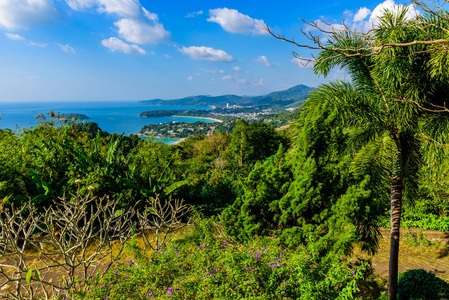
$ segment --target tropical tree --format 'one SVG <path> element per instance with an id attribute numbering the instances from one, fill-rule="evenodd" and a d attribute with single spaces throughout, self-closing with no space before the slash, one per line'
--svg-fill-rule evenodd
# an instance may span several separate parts
<path id="1" fill-rule="evenodd" d="M 309 105 L 320 105 L 324 102 L 330 103 L 337 113 L 342 125 L 352 128 L 354 134 L 351 145 L 353 151 L 352 172 L 363 174 L 375 166 L 378 179 L 373 187 L 380 186 L 386 177 L 389 181 L 390 195 L 391 235 L 389 277 L 389 299 L 397 299 L 399 233 L 403 204 L 403 200 L 413 201 L 413 196 L 417 186 L 418 173 L 423 162 L 422 147 L 430 145 L 415 137 L 424 136 L 431 140 L 443 141 L 448 116 L 440 114 L 436 116 L 429 111 L 421 108 L 436 106 L 444 107 L 448 94 L 447 76 L 437 76 L 433 64 L 444 61 L 431 50 L 436 46 L 431 43 L 413 43 L 424 39 L 422 25 L 435 23 L 434 15 L 429 15 L 413 20 L 406 20 L 407 9 L 403 8 L 392 12 L 386 12 L 375 29 L 367 35 L 357 34 L 349 30 L 333 31 L 327 44 L 322 47 L 314 65 L 315 74 L 327 76 L 334 67 L 346 68 L 353 82 L 337 81 L 322 85 L 309 96 Z"/>

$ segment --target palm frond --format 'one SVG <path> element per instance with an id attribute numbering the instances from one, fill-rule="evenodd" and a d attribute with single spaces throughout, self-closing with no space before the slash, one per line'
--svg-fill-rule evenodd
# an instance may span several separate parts
<path id="1" fill-rule="evenodd" d="M 359 91 L 351 84 L 343 81 L 336 81 L 322 85 L 311 93 L 304 105 L 304 112 L 323 102 L 327 102 L 332 105 L 344 125 L 350 125 L 363 124 L 375 127 L 381 127 L 384 122 L 381 112 L 382 108 L 380 104 L 380 99 L 374 95 L 368 95 Z"/>

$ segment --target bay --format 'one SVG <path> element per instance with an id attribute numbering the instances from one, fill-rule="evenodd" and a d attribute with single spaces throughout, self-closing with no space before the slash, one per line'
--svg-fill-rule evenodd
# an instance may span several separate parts
<path id="1" fill-rule="evenodd" d="M 215 121 L 193 117 L 163 117 L 139 118 L 138 116 L 142 111 L 159 110 L 191 110 L 195 109 L 208 110 L 212 107 L 184 106 L 155 106 L 126 101 L 115 101 L 111 102 L 99 101 L 93 102 L 30 102 L 0 103 L 0 129 L 10 128 L 8 129 L 23 128 L 27 128 L 36 126 L 36 115 L 43 114 L 53 111 L 65 114 L 69 113 L 84 114 L 90 118 L 85 122 L 96 122 L 102 130 L 112 133 L 125 134 L 125 135 L 136 134 L 146 124 L 151 123 L 156 124 L 165 123 L 173 121 L 187 122 L 187 123 L 199 121 L 210 123 Z"/>

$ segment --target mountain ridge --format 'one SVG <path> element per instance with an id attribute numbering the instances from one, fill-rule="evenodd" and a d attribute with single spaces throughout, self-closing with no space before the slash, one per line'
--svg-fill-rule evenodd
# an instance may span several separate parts
<path id="1" fill-rule="evenodd" d="M 231 94 L 216 96 L 197 95 L 176 99 L 165 100 L 161 99 L 144 100 L 139 102 L 140 104 L 161 105 L 171 105 L 194 106 L 205 106 L 226 107 L 229 103 L 230 107 L 234 105 L 243 106 L 277 105 L 284 106 L 298 102 L 302 103 L 308 95 L 314 88 L 300 84 L 287 89 L 288 90 L 276 91 L 265 95 L 257 96 L 240 96 Z"/>

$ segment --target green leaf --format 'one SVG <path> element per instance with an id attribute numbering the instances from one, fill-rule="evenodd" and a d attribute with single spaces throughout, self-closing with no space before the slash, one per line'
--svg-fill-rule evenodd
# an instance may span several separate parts
<path id="1" fill-rule="evenodd" d="M 182 186 L 186 185 L 188 182 L 188 180 L 183 180 L 174 183 L 164 189 L 163 194 L 164 195 L 168 195 L 172 193 L 175 190 Z"/>
<path id="2" fill-rule="evenodd" d="M 41 281 L 40 277 L 40 273 L 38 269 L 35 269 L 34 271 L 36 279 L 39 281 Z"/>
<path id="3" fill-rule="evenodd" d="M 39 189 L 40 188 L 42 187 L 42 182 L 38 174 L 32 169 L 30 169 L 30 175 L 33 181 Z"/>
<path id="4" fill-rule="evenodd" d="M 29 269 L 26 276 L 26 281 L 30 286 L 31 282 L 32 272 L 34 270 L 30 269 Z"/>

